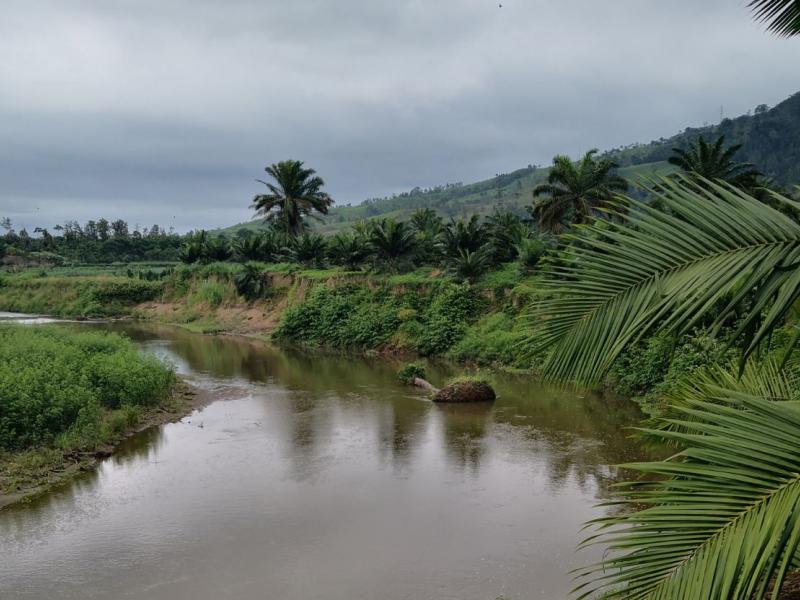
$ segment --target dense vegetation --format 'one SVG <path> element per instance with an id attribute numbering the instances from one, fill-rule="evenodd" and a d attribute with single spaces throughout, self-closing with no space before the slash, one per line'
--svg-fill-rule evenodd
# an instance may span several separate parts
<path id="1" fill-rule="evenodd" d="M 176 261 L 182 237 L 157 225 L 141 229 L 137 227 L 130 231 L 128 223 L 122 220 L 110 222 L 105 219 L 91 220 L 81 226 L 76 220 L 55 226 L 52 233 L 45 227 L 37 228 L 33 233 L 23 229 L 17 231 L 9 218 L 2 218 L 0 224 L 5 233 L 0 236 L 0 264 L 19 267 L 42 264 L 60 265 L 67 263 L 94 263 L 103 264 L 116 262 L 127 263 L 141 261 Z"/>
<path id="2" fill-rule="evenodd" d="M 0 421 L 0 450 L 15 451 L 43 447 L 53 447 L 63 450 L 89 450 L 111 440 L 135 423 L 143 407 L 154 406 L 167 398 L 175 382 L 174 372 L 155 358 L 139 354 L 130 341 L 112 334 L 71 331 L 62 327 L 30 327 L 8 325 L 0 327 Z"/>
<path id="3" fill-rule="evenodd" d="M 664 356 L 698 326 L 708 332 L 707 355 L 664 390 L 653 428 L 645 434 L 683 448 L 668 461 L 630 466 L 643 474 L 660 478 L 635 481 L 622 487 L 615 501 L 634 510 L 599 520 L 600 535 L 590 539 L 608 544 L 612 551 L 601 563 L 584 570 L 585 590 L 604 589 L 609 597 L 674 598 L 695 597 L 760 598 L 776 578 L 776 594 L 800 547 L 799 526 L 800 485 L 797 480 L 800 458 L 794 443 L 800 421 L 792 403 L 798 396 L 797 371 L 791 354 L 799 338 L 793 312 L 800 290 L 797 256 L 800 251 L 800 224 L 790 216 L 799 206 L 791 199 L 773 194 L 769 205 L 720 180 L 714 182 L 697 177 L 660 180 L 650 192 L 655 201 L 648 204 L 621 199 L 617 202 L 634 207 L 621 223 L 600 220 L 568 236 L 571 244 L 556 261 L 547 262 L 531 326 L 533 344 L 546 353 L 542 367 L 547 376 L 593 384 L 615 369 L 623 381 L 637 371 L 654 382 L 674 367 Z M 719 575 L 705 577 L 722 564 Z"/>
<path id="4" fill-rule="evenodd" d="M 84 317 L 115 316 L 127 314 L 130 306 L 156 298 L 160 295 L 162 287 L 159 282 L 135 277 L 132 270 L 128 276 L 94 276 L 82 275 L 74 276 L 60 275 L 58 268 L 52 276 L 47 270 L 38 269 L 17 274 L 0 276 L 0 296 L 3 310 L 25 313 L 35 313 L 71 317 Z M 162 275 L 169 272 L 160 271 L 158 278 Z M 156 272 L 148 268 L 147 273 Z"/>

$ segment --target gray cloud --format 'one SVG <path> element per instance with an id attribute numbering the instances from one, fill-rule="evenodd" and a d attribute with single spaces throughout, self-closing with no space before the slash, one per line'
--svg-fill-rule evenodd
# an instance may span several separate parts
<path id="1" fill-rule="evenodd" d="M 503 0 L 503 7 L 489 0 L 375 0 L 213 1 L 6 0 L 0 27 L 0 212 L 25 226 L 50 225 L 69 218 L 124 217 L 133 223 L 174 225 L 179 229 L 225 225 L 251 217 L 247 207 L 264 164 L 289 157 L 301 158 L 320 172 L 337 201 L 347 203 L 420 185 L 475 180 L 532 163 L 547 163 L 556 152 L 575 154 L 591 147 L 605 148 L 669 135 L 686 126 L 718 121 L 721 105 L 728 115 L 739 114 L 761 102 L 773 104 L 796 91 L 800 42 L 774 38 L 752 21 L 743 0 L 674 1 Z"/>

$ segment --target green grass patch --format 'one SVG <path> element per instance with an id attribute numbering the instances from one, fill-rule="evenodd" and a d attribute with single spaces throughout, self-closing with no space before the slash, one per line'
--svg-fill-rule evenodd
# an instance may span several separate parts
<path id="1" fill-rule="evenodd" d="M 92 332 L 76 332 L 61 326 L 30 327 L 13 325 L 0 325 L 0 450 L 17 451 L 33 448 L 90 449 L 106 441 L 119 431 L 122 425 L 138 418 L 138 407 L 154 406 L 168 398 L 177 378 L 172 369 L 154 357 L 141 355 L 129 340 L 116 335 Z"/>

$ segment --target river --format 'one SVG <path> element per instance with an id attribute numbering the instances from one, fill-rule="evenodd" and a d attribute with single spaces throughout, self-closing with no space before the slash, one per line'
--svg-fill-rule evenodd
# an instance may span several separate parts
<path id="1" fill-rule="evenodd" d="M 604 514 L 597 506 L 620 475 L 611 465 L 646 456 L 624 429 L 642 418 L 631 402 L 545 387 L 524 376 L 497 375 L 494 380 L 499 397 L 494 406 L 434 405 L 417 390 L 401 386 L 395 376 L 399 363 L 386 360 L 285 350 L 244 338 L 201 336 L 170 327 L 120 323 L 73 326 L 112 329 L 129 334 L 142 348 L 174 363 L 179 373 L 217 400 L 180 421 L 140 433 L 92 472 L 32 502 L 0 510 L 0 599 L 131 599 L 432 600 L 556 599 L 567 597 L 573 584 L 569 570 L 600 558 L 601 548 L 575 553 L 584 521 Z M 442 364 L 428 373 L 435 384 L 459 369 Z"/>

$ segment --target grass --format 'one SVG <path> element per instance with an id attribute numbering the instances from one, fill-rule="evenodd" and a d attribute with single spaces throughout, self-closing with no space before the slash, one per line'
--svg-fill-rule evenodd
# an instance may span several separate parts
<path id="1" fill-rule="evenodd" d="M 150 356 L 141 355 L 129 340 L 113 334 L 77 331 L 61 326 L 37 326 L 1 325 L 0 330 L 0 482 L 0 491 L 7 493 L 39 483 L 50 477 L 55 467 L 64 461 L 64 457 L 93 451 L 102 446 L 115 443 L 129 430 L 140 422 L 147 411 L 170 404 L 177 379 L 171 367 Z"/>
<path id="2" fill-rule="evenodd" d="M 18 274 L 0 276 L 0 309 L 9 311 L 27 313 L 41 313 L 61 316 L 80 317 L 113 316 L 127 314 L 132 305 L 159 297 L 162 290 L 162 283 L 157 281 L 147 281 L 126 277 L 87 276 L 60 277 L 47 275 L 43 276 L 37 271 L 29 271 Z"/>

